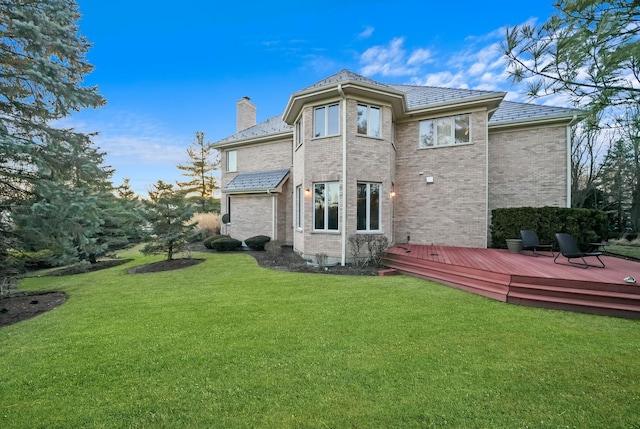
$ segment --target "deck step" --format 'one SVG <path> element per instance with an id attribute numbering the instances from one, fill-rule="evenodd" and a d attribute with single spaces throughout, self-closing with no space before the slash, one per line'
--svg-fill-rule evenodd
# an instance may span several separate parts
<path id="1" fill-rule="evenodd" d="M 557 278 L 547 278 L 498 272 L 493 272 L 488 269 L 473 268 L 472 264 L 458 265 L 457 261 L 451 262 L 444 262 L 416 257 L 416 252 L 389 253 L 383 259 L 383 265 L 398 272 L 417 277 L 438 282 L 490 298 L 514 304 L 629 318 L 640 319 L 640 287 L 609 283 L 603 283 L 590 279 L 586 281 Z"/>
<path id="2" fill-rule="evenodd" d="M 393 268 L 386 268 L 388 269 L 384 269 L 378 270 L 378 275 L 381 276 L 388 276 L 395 275 L 399 274 L 397 270 Z"/>

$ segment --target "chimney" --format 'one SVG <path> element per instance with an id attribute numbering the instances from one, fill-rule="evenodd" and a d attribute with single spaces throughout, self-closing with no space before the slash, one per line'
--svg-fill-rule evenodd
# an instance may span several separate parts
<path id="1" fill-rule="evenodd" d="M 256 106 L 251 102 L 249 97 L 246 96 L 237 101 L 237 128 L 236 132 L 239 132 L 248 128 L 252 126 L 256 125 Z"/>

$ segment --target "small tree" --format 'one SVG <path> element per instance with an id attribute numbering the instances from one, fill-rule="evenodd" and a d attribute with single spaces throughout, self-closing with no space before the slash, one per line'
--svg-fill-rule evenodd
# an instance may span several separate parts
<path id="1" fill-rule="evenodd" d="M 213 195 L 216 189 L 219 189 L 214 173 L 219 168 L 220 162 L 218 153 L 213 147 L 212 142 L 205 142 L 205 134 L 202 132 L 195 132 L 195 140 L 187 150 L 190 160 L 188 165 L 177 164 L 177 168 L 185 172 L 181 174 L 191 179 L 184 182 L 178 182 L 178 186 L 188 195 L 192 195 L 197 202 L 198 212 L 208 212 L 215 211 L 216 206 L 213 200 Z M 219 204 L 217 207 L 219 212 Z"/>
<path id="2" fill-rule="evenodd" d="M 196 224 L 187 223 L 193 215 L 193 210 L 191 206 L 185 199 L 185 192 L 173 189 L 172 185 L 159 180 L 154 186 L 154 190 L 149 190 L 149 198 L 147 212 L 147 218 L 153 231 L 149 242 L 141 251 L 146 254 L 153 253 L 167 253 L 167 260 L 172 260 L 175 253 L 182 251 L 188 242 L 189 237 Z"/>

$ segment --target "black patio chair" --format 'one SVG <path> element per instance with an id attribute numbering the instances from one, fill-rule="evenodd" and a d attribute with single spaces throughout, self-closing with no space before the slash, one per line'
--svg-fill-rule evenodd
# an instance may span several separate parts
<path id="1" fill-rule="evenodd" d="M 538 251 L 550 252 L 552 255 L 541 255 L 544 256 L 554 257 L 553 245 L 549 244 L 540 244 L 538 236 L 536 232 L 532 230 L 521 230 L 520 232 L 522 240 L 522 250 L 531 250 L 534 256 L 539 256 Z"/>
<path id="2" fill-rule="evenodd" d="M 554 261 L 556 264 L 569 265 L 584 268 L 592 267 L 605 268 L 605 264 L 600 258 L 603 252 L 581 252 L 574 237 L 569 234 L 563 233 L 556 233 L 555 235 L 559 246 L 560 252 L 555 256 Z M 602 266 L 595 265 L 591 265 L 586 262 L 585 257 L 595 257 Z M 569 263 L 565 264 L 556 261 L 559 255 L 566 257 Z M 582 264 L 571 262 L 571 259 L 582 259 Z"/>

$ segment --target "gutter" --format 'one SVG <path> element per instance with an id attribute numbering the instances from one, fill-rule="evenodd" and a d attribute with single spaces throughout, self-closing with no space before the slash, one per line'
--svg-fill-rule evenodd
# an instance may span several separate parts
<path id="1" fill-rule="evenodd" d="M 338 84 L 338 91 L 342 98 L 342 143 L 343 147 L 342 162 L 342 182 L 343 186 L 342 199 L 342 218 L 341 241 L 341 265 L 344 266 L 346 265 L 347 221 L 347 200 L 346 196 L 347 182 L 347 133 L 346 121 L 347 117 L 346 104 L 347 100 L 341 84 Z"/>

